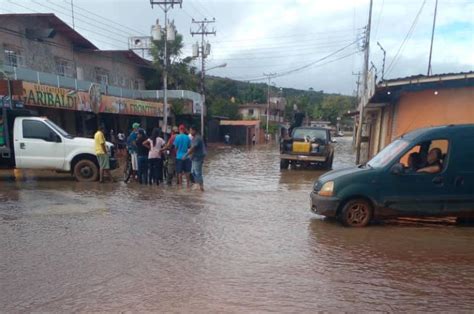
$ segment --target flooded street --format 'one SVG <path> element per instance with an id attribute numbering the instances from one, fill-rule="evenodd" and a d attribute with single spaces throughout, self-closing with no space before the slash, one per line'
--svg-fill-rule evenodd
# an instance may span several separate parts
<path id="1" fill-rule="evenodd" d="M 279 155 L 276 146 L 263 146 L 254 148 L 215 147 L 205 165 L 206 193 L 171 187 L 146 187 L 135 184 L 82 184 L 62 176 L 25 177 L 14 182 L 2 173 L 0 184 L 0 307 L 4 312 L 25 311 L 100 311 L 249 312 L 275 311 L 283 312 L 346 311 L 474 311 L 474 228 L 457 226 L 449 223 L 419 222 L 388 222 L 363 229 L 350 229 L 312 214 L 309 209 L 309 196 L 314 180 L 323 172 L 315 170 L 279 170 Z M 334 169 L 353 164 L 350 138 L 342 138 L 336 145 Z"/>

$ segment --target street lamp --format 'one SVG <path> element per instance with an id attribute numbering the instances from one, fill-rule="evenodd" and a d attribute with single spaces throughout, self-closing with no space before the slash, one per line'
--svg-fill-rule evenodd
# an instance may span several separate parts
<path id="1" fill-rule="evenodd" d="M 203 93 L 201 96 L 201 113 L 200 111 L 201 117 L 201 136 L 204 137 L 204 106 L 205 102 L 204 87 L 204 77 L 203 79 Z M 218 65 L 207 69 L 206 71 L 208 71 L 219 68 L 223 68 L 227 66 L 227 63 L 223 63 L 223 64 Z"/>

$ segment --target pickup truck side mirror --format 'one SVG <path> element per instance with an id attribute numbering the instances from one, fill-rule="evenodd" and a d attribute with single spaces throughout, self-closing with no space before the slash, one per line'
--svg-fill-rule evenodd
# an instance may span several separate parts
<path id="1" fill-rule="evenodd" d="M 402 163 L 397 163 L 393 165 L 390 171 L 392 174 L 396 175 L 400 175 L 404 173 L 404 167 Z"/>

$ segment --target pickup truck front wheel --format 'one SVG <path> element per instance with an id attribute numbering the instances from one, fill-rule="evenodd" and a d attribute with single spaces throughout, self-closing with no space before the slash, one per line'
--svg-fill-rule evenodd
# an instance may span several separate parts
<path id="1" fill-rule="evenodd" d="M 74 176 L 78 182 L 90 182 L 97 181 L 99 173 L 99 170 L 97 164 L 92 161 L 88 159 L 82 159 L 75 164 L 74 169 Z"/>

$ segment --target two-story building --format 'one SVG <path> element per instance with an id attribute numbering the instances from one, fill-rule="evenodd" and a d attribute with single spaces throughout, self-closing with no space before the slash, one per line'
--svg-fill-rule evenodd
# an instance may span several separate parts
<path id="1" fill-rule="evenodd" d="M 151 62 L 140 57 L 130 50 L 101 51 L 92 43 L 53 14 L 0 14 L 0 67 L 17 88 L 10 91 L 0 89 L 0 96 L 12 93 L 12 98 L 23 102 L 26 107 L 35 110 L 38 114 L 47 116 L 73 134 L 91 136 L 99 124 L 104 124 L 107 129 L 128 131 L 132 122 L 139 122 L 146 127 L 158 126 L 163 116 L 163 104 L 157 101 L 158 94 L 145 95 L 145 74 L 152 69 Z"/>
<path id="2" fill-rule="evenodd" d="M 284 123 L 284 112 L 286 104 L 286 99 L 282 97 L 270 97 L 270 101 L 269 104 L 251 103 L 243 104 L 239 106 L 239 114 L 246 120 L 261 120 L 262 122 L 266 122 L 267 116 L 270 123 Z"/>

